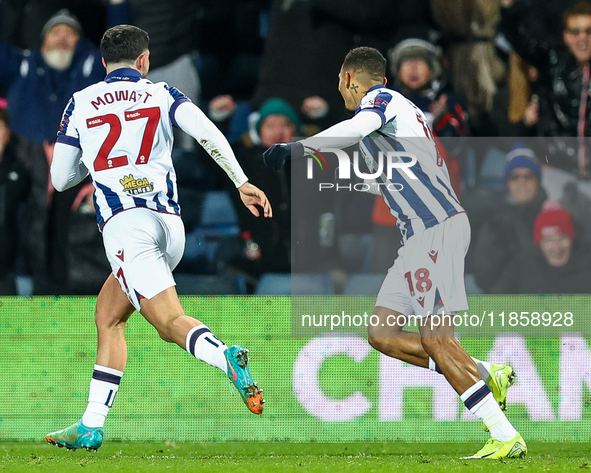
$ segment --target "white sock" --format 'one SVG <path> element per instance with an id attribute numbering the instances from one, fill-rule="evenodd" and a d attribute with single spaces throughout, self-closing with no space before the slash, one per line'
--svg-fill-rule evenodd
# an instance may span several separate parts
<path id="1" fill-rule="evenodd" d="M 489 376 L 492 369 L 490 363 L 471 357 L 477 366 L 481 377 L 484 380 L 488 379 Z M 437 372 L 438 373 L 442 374 L 441 370 L 437 366 L 436 362 L 429 356 L 429 369 Z"/>
<path id="2" fill-rule="evenodd" d="M 430 356 L 428 360 L 429 365 L 429 369 L 435 371 L 440 374 L 442 374 L 441 370 L 437 367 L 435 360 L 433 360 Z"/>
<path id="3" fill-rule="evenodd" d="M 89 394 L 87 407 L 82 419 L 82 423 L 87 427 L 94 428 L 103 427 L 108 413 L 113 404 L 123 372 L 115 369 L 95 364 L 92 378 L 90 384 Z"/>
<path id="4" fill-rule="evenodd" d="M 227 362 L 224 355 L 224 351 L 228 348 L 226 344 L 218 339 L 210 330 L 206 325 L 198 325 L 189 331 L 186 338 L 186 350 L 198 359 L 210 365 L 218 368 L 227 374 Z"/>
<path id="5" fill-rule="evenodd" d="M 487 362 L 472 357 L 473 361 L 475 362 L 477 366 L 482 379 L 486 381 L 489 376 L 492 369 L 491 364 Z"/>
<path id="6" fill-rule="evenodd" d="M 482 380 L 480 380 L 463 393 L 460 397 L 468 409 L 484 423 L 489 430 L 492 437 L 501 441 L 508 441 L 513 439 L 517 434 L 517 432 L 500 408 L 490 390 Z"/>

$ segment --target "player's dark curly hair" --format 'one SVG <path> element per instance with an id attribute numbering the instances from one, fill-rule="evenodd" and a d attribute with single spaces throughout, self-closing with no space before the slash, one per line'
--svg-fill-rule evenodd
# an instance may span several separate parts
<path id="1" fill-rule="evenodd" d="M 148 48 L 149 42 L 149 35 L 143 30 L 131 25 L 118 25 L 107 30 L 104 34 L 101 41 L 100 48 L 104 59 L 107 64 L 134 61 Z"/>
<path id="2" fill-rule="evenodd" d="M 372 79 L 380 81 L 385 77 L 386 69 L 386 60 L 382 54 L 377 49 L 369 47 L 357 47 L 349 52 L 345 58 L 343 64 L 343 69 L 351 70 L 354 72 L 363 72 L 370 76 Z"/>

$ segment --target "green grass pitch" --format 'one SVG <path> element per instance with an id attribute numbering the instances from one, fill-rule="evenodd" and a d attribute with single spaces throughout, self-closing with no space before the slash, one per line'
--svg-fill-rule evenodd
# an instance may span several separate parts
<path id="1" fill-rule="evenodd" d="M 107 442 L 95 453 L 83 450 L 69 451 L 42 443 L 20 442 L 7 442 L 0 444 L 0 472 L 55 472 L 59 473 L 82 472 L 88 473 L 177 472 L 295 472 L 410 472 L 414 473 L 433 472 L 513 472 L 534 471 L 538 472 L 585 471 L 591 470 L 591 443 L 530 443 L 528 456 L 524 459 L 500 461 L 485 460 L 479 461 L 460 460 L 458 457 L 475 453 L 482 444 L 378 443 L 355 444 L 279 443 L 208 443 L 195 444 L 111 442 Z"/>

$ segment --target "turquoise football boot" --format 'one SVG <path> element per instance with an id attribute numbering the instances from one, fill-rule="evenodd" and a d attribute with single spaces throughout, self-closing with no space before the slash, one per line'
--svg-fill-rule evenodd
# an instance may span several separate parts
<path id="1" fill-rule="evenodd" d="M 239 392 L 242 399 L 251 412 L 258 414 L 262 413 L 265 401 L 262 397 L 262 389 L 259 389 L 257 383 L 254 383 L 248 368 L 248 350 L 238 345 L 235 345 L 226 349 L 224 353 L 227 363 L 227 373 L 228 377 Z"/>
<path id="2" fill-rule="evenodd" d="M 85 448 L 89 451 L 95 451 L 102 445 L 103 437 L 103 428 L 89 428 L 83 425 L 81 419 L 78 422 L 62 430 L 51 433 L 45 437 L 48 443 L 60 447 L 65 447 L 69 450 L 75 450 L 81 448 Z"/>

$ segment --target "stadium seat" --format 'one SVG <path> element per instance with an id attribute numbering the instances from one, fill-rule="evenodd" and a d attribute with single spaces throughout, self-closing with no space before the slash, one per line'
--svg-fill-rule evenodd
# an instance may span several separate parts
<path id="1" fill-rule="evenodd" d="M 34 287 L 33 278 L 29 276 L 17 275 L 15 278 L 16 295 L 20 296 L 24 296 L 28 297 L 33 296 L 34 292 Z"/>
<path id="2" fill-rule="evenodd" d="M 473 295 L 484 294 L 484 293 L 477 284 L 475 278 L 474 274 L 470 273 L 466 273 L 464 279 L 465 279 L 465 283 L 466 293 L 469 295 Z"/>
<path id="3" fill-rule="evenodd" d="M 495 190 L 503 190 L 506 186 L 504 175 L 504 170 L 506 163 L 506 154 L 501 150 L 492 146 L 487 149 L 481 165 L 479 176 L 479 185 L 488 188 Z"/>
<path id="4" fill-rule="evenodd" d="M 211 235 L 199 227 L 186 234 L 186 241 L 184 254 L 178 266 L 178 270 L 184 273 L 201 274 L 214 274 L 224 270 L 232 260 L 239 256 L 242 248 L 240 239 L 238 235 Z"/>
<path id="5" fill-rule="evenodd" d="M 348 272 L 365 272 L 369 271 L 373 252 L 374 242 L 374 236 L 369 233 L 360 234 L 350 233 L 346 233 L 339 236 L 338 243 L 339 254 L 343 264 L 344 270 Z"/>
<path id="6" fill-rule="evenodd" d="M 203 295 L 246 294 L 246 283 L 243 275 L 197 275 L 180 273 L 175 275 L 176 288 L 179 295 Z"/>
<path id="7" fill-rule="evenodd" d="M 208 191 L 202 192 L 186 187 L 179 187 L 179 203 L 181 207 L 184 222 L 187 230 L 190 231 L 195 228 L 199 228 L 209 236 L 214 235 L 230 235 L 239 234 L 239 229 L 236 211 L 229 195 L 226 191 Z"/>
<path id="8" fill-rule="evenodd" d="M 173 149 L 172 154 L 172 158 L 175 168 L 177 179 L 177 185 L 180 187 L 187 187 L 193 189 L 199 189 L 205 191 L 215 189 L 215 178 L 212 173 L 208 172 L 204 166 L 200 161 L 196 152 L 177 149 Z"/>
<path id="9" fill-rule="evenodd" d="M 207 274 L 213 274 L 225 269 L 228 263 L 239 255 L 241 250 L 240 230 L 236 212 L 230 197 L 226 191 L 210 191 L 198 193 L 186 191 L 180 192 L 181 199 L 180 203 L 184 216 L 186 206 L 182 197 L 186 197 L 191 209 L 188 220 L 184 218 L 185 222 L 192 222 L 187 227 L 185 251 L 178 269 L 186 273 Z"/>
<path id="10" fill-rule="evenodd" d="M 379 273 L 358 273 L 356 274 L 352 274 L 347 281 L 343 290 L 343 295 L 371 295 L 376 296 L 385 277 L 385 274 Z"/>
<path id="11" fill-rule="evenodd" d="M 334 285 L 331 275 L 326 273 L 298 273 L 294 274 L 284 273 L 265 273 L 261 278 L 254 293 L 258 295 L 317 295 L 334 294 Z"/>
<path id="12" fill-rule="evenodd" d="M 205 193 L 202 206 L 200 222 L 199 226 L 212 229 L 224 229 L 230 233 L 234 232 L 239 233 L 238 220 L 235 208 L 227 191 L 209 191 Z"/>
<path id="13" fill-rule="evenodd" d="M 264 273 L 261 277 L 255 291 L 255 295 L 291 295 L 291 274 L 287 273 Z"/>
<path id="14" fill-rule="evenodd" d="M 186 231 L 189 232 L 198 226 L 200 222 L 202 205 L 204 197 L 204 192 L 196 190 L 192 187 L 179 185 L 178 188 L 179 203 L 181 210 L 182 219 L 185 226 Z"/>

